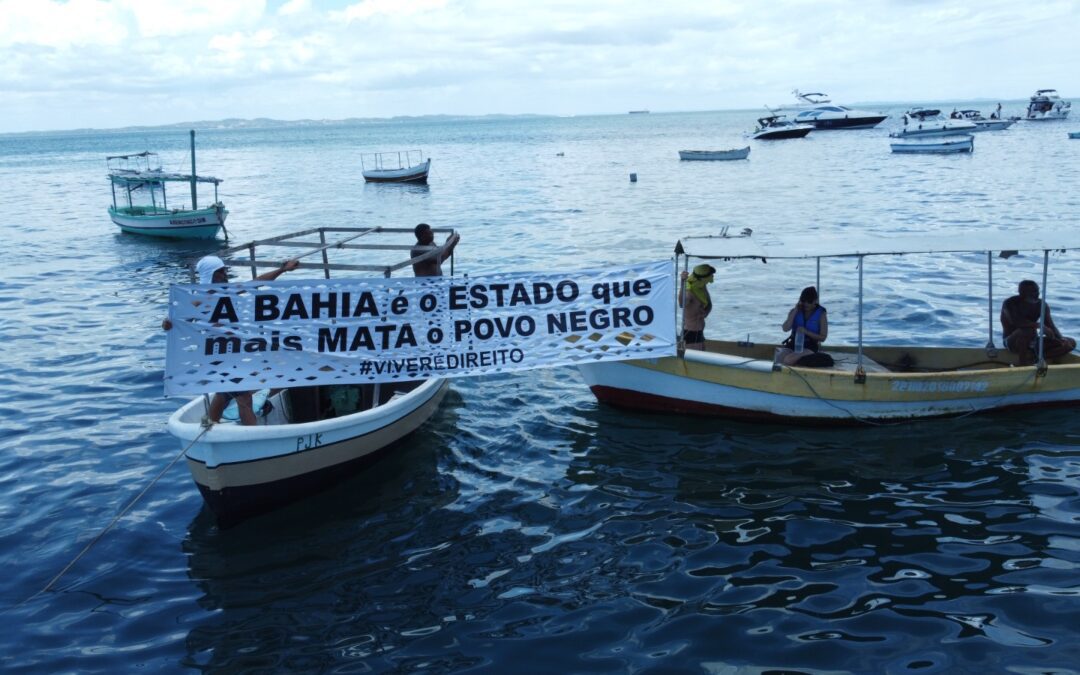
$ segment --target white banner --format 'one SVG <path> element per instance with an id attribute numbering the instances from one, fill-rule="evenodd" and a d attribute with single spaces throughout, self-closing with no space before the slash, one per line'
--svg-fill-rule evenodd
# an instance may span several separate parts
<path id="1" fill-rule="evenodd" d="M 239 391 L 321 384 L 369 383 L 478 375 L 590 362 L 674 356 L 676 340 L 672 262 L 666 261 L 616 269 L 558 273 L 513 273 L 474 277 L 442 277 L 326 280 L 314 279 L 171 286 L 165 381 L 165 395 Z"/>

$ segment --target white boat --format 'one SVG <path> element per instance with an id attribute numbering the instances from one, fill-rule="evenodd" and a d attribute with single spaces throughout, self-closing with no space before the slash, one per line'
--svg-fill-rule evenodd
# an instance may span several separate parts
<path id="1" fill-rule="evenodd" d="M 796 89 L 793 93 L 799 102 L 792 109 L 798 111 L 793 120 L 798 124 L 808 124 L 819 130 L 862 129 L 873 128 L 886 119 L 887 115 L 880 113 L 855 109 L 831 103 L 826 94 L 820 93 L 803 93 Z"/>
<path id="2" fill-rule="evenodd" d="M 1026 113 L 1025 120 L 1033 121 L 1065 120 L 1071 109 L 1071 102 L 1062 100 L 1055 89 L 1041 89 L 1031 96 Z"/>
<path id="3" fill-rule="evenodd" d="M 775 362 L 777 344 L 706 340 L 706 351 L 687 350 L 679 355 L 655 359 L 579 365 L 580 373 L 599 401 L 631 409 L 665 413 L 697 414 L 710 417 L 825 424 L 875 424 L 1014 409 L 1080 405 L 1080 356 L 1073 353 L 1049 360 L 1040 351 L 1036 365 L 1020 365 L 1013 354 L 993 347 L 998 317 L 992 294 L 988 304 L 989 342 L 984 346 L 956 347 L 910 346 L 867 346 L 863 344 L 863 270 L 875 259 L 891 269 L 900 263 L 893 255 L 985 252 L 991 276 L 994 251 L 1041 251 L 1043 260 L 1043 291 L 1047 290 L 1047 266 L 1050 251 L 1080 250 L 1080 234 L 1063 231 L 1059 233 L 988 231 L 942 235 L 930 233 L 894 238 L 867 235 L 828 240 L 804 235 L 785 239 L 748 236 L 693 237 L 681 240 L 675 250 L 681 264 L 690 257 L 711 261 L 768 260 L 771 268 L 785 260 L 843 257 L 858 259 L 858 341 L 856 345 L 827 348 L 836 364 L 825 368 L 790 366 Z"/>
<path id="4" fill-rule="evenodd" d="M 430 169 L 431 159 L 424 159 L 421 150 L 410 150 L 361 154 L 362 176 L 369 182 L 426 183 Z"/>
<path id="5" fill-rule="evenodd" d="M 971 131 L 975 132 L 999 130 L 1004 130 L 1010 128 L 1018 118 L 1014 118 L 1000 119 L 993 116 L 989 118 L 983 117 L 980 111 L 971 109 L 960 110 L 956 113 L 960 119 L 964 119 L 973 122 L 977 127 Z"/>
<path id="6" fill-rule="evenodd" d="M 959 153 L 972 153 L 974 149 L 974 136 L 968 135 L 964 137 L 944 137 L 939 140 L 899 143 L 890 143 L 892 153 L 948 154 Z M 954 138 L 956 140 L 945 140 Z"/>
<path id="7" fill-rule="evenodd" d="M 938 109 L 913 108 L 903 114 L 903 125 L 901 129 L 890 134 L 893 138 L 902 138 L 920 136 L 938 136 L 962 134 L 969 134 L 976 130 L 975 123 L 964 119 L 952 118 L 945 118 Z"/>
<path id="8" fill-rule="evenodd" d="M 448 389 L 448 382 L 440 377 L 427 380 L 395 382 L 391 384 L 347 384 L 290 388 L 268 397 L 273 408 L 252 427 L 224 421 L 206 427 L 203 423 L 208 411 L 209 395 L 189 401 L 169 418 L 168 429 L 186 449 L 187 465 L 205 501 L 223 527 L 273 509 L 323 489 L 360 470 L 387 453 L 435 414 Z M 300 231 L 227 249 L 220 255 L 229 266 L 255 268 L 280 266 L 282 262 L 268 259 L 265 250 L 283 246 L 288 257 L 323 256 L 319 262 L 302 262 L 300 267 L 314 269 L 327 279 L 332 270 L 373 273 L 387 278 L 395 269 L 409 269 L 416 258 L 385 265 L 329 262 L 326 256 L 331 251 L 358 250 L 365 261 L 385 250 L 410 250 L 414 242 L 397 244 L 348 243 L 357 238 L 383 234 L 412 239 L 414 229 L 328 227 Z M 443 254 L 443 245 L 424 253 L 422 258 Z M 304 239 L 318 234 L 318 242 Z M 349 235 L 335 241 L 330 240 L 336 235 Z M 453 230 L 433 228 L 438 233 Z"/>
<path id="9" fill-rule="evenodd" d="M 752 137 L 756 140 L 777 140 L 806 137 L 815 127 L 805 124 L 797 124 L 787 119 L 785 115 L 774 114 L 758 119 L 758 126 L 754 131 Z"/>
<path id="10" fill-rule="evenodd" d="M 726 150 L 679 150 L 679 156 L 681 160 L 737 160 L 746 159 L 750 152 L 750 147 L 748 146 L 743 148 Z"/>
<path id="11" fill-rule="evenodd" d="M 195 175 L 195 132 L 191 131 L 191 152 L 192 174 L 163 173 L 158 155 L 148 151 L 126 155 L 107 156 L 107 162 L 113 203 L 108 210 L 111 220 L 125 232 L 136 234 L 179 239 L 213 239 L 223 227 L 228 213 L 218 196 L 218 186 L 222 181 L 218 178 Z M 167 183 L 190 184 L 191 204 L 169 207 L 166 191 Z M 198 205 L 198 183 L 212 184 L 214 188 L 214 200 L 210 205 L 200 209 Z"/>

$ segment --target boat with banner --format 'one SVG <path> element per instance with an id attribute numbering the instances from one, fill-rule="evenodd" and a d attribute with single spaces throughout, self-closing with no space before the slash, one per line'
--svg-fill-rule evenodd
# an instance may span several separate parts
<path id="1" fill-rule="evenodd" d="M 725 150 L 680 150 L 679 153 L 680 160 L 695 161 L 712 161 L 737 160 L 746 159 L 750 152 L 750 146 L 742 148 Z"/>
<path id="2" fill-rule="evenodd" d="M 197 175 L 195 167 L 195 132 L 191 130 L 191 174 L 163 172 L 158 154 L 147 151 L 133 154 L 108 156 L 107 161 L 113 204 L 108 210 L 111 219 L 122 231 L 135 234 L 178 239 L 213 239 L 224 226 L 228 213 L 218 196 L 218 187 L 222 180 L 217 178 Z M 190 185 L 191 205 L 169 206 L 166 189 L 169 182 Z M 198 205 L 198 187 L 200 183 L 214 185 L 214 199 L 210 205 L 200 209 Z"/>
<path id="3" fill-rule="evenodd" d="M 909 154 L 941 154 L 972 153 L 974 149 L 974 136 L 968 135 L 964 137 L 947 137 L 936 139 L 899 143 L 890 143 L 892 153 Z"/>
<path id="4" fill-rule="evenodd" d="M 428 421 L 437 411 L 449 387 L 446 378 L 411 380 L 403 375 L 395 382 L 305 386 L 305 378 L 297 376 L 297 386 L 255 394 L 253 409 L 259 412 L 256 426 L 236 424 L 235 400 L 226 410 L 220 423 L 207 424 L 210 396 L 194 398 L 175 412 L 168 421 L 168 431 L 186 447 L 186 463 L 206 503 L 223 525 L 229 525 L 323 489 L 368 466 Z M 300 259 L 299 268 L 315 270 L 322 279 L 329 279 L 332 271 L 390 277 L 393 273 L 444 253 L 446 245 L 434 246 L 416 255 L 415 243 L 401 243 L 402 238 L 413 238 L 413 228 L 382 228 L 324 227 L 300 231 L 225 249 L 220 256 L 225 265 L 249 268 L 254 279 L 259 268 L 279 268 L 286 259 Z M 376 263 L 373 256 L 397 256 L 404 253 L 408 258 Z M 434 232 L 454 234 L 452 229 L 432 228 Z M 335 253 L 335 261 L 329 261 L 329 252 Z"/>
<path id="5" fill-rule="evenodd" d="M 422 151 L 418 150 L 399 151 L 361 154 L 362 174 L 367 182 L 414 183 L 426 183 L 430 169 L 431 161 L 430 157 L 425 160 Z"/>
<path id="6" fill-rule="evenodd" d="M 820 288 L 820 259 L 840 257 L 858 260 L 858 339 L 855 345 L 827 348 L 834 363 L 830 368 L 785 365 L 775 344 L 706 340 L 705 351 L 683 350 L 675 357 L 578 365 L 581 374 L 599 401 L 630 409 L 742 419 L 827 424 L 877 424 L 1014 409 L 1080 405 L 1080 357 L 1073 353 L 1047 359 L 1040 339 L 1034 365 L 1021 365 L 1015 355 L 994 346 L 997 313 L 992 294 L 994 251 L 1006 258 L 1018 251 L 1042 252 L 1043 265 L 1039 331 L 1042 336 L 1049 253 L 1080 250 L 1080 235 L 1063 230 L 1059 233 L 1000 231 L 940 235 L 929 233 L 899 237 L 850 236 L 830 241 L 804 235 L 781 239 L 745 235 L 684 238 L 674 250 L 685 270 L 690 257 L 711 261 L 767 260 L 771 266 L 789 260 L 817 260 Z M 885 256 L 986 253 L 988 276 L 989 340 L 985 346 L 872 346 L 863 344 L 863 273 L 866 263 Z"/>

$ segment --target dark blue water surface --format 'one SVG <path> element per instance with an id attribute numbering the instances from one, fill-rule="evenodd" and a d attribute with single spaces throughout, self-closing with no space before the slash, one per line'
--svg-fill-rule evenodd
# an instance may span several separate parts
<path id="1" fill-rule="evenodd" d="M 48 593 L 37 593 L 176 457 L 181 447 L 165 430 L 166 417 L 183 401 L 162 398 L 163 318 L 169 284 L 187 281 L 186 262 L 215 247 L 125 236 L 108 220 L 104 155 L 157 149 L 171 171 L 187 167 L 187 134 L 181 130 L 0 135 L 0 197 L 4 252 L 0 275 L 0 612 L 0 668 L 23 672 L 244 671 L 267 672 L 581 672 L 1076 673 L 1080 662 L 1080 422 L 1072 410 L 1008 414 L 880 428 L 808 429 L 634 414 L 598 405 L 573 368 L 455 381 L 445 406 L 421 432 L 375 468 L 323 494 L 225 531 L 219 530 L 180 461 Z M 442 226 L 462 232 L 457 271 L 565 270 L 667 259 L 678 237 L 748 227 L 760 232 L 875 233 L 1075 229 L 1080 218 L 1080 142 L 1066 138 L 1076 123 L 1020 123 L 1008 131 L 979 134 L 973 156 L 893 156 L 883 129 L 812 134 L 804 140 L 767 143 L 744 140 L 755 112 L 429 121 L 198 132 L 200 172 L 220 177 L 234 243 L 320 225 Z M 998 328 L 988 305 L 984 254 L 867 259 L 865 336 L 869 343 L 983 345 Z M 721 263 L 709 336 L 771 343 L 799 289 L 815 281 L 813 263 Z M 417 146 L 435 159 L 429 187 L 365 185 L 360 178 L 359 153 Z M 822 297 L 830 312 L 830 344 L 854 343 L 857 269 L 850 259 L 822 263 Z M 1069 253 L 1051 255 L 1048 298 L 1065 333 L 1080 334 L 1080 261 Z M 1041 255 L 1027 254 L 994 263 L 995 306 L 1025 277 L 1041 275 Z M 678 162 L 679 149 L 724 149 L 748 144 L 754 148 L 745 162 Z"/>

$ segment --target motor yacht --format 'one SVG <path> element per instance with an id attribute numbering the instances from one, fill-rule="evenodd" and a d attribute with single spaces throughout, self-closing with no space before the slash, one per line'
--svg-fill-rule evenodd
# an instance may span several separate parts
<path id="1" fill-rule="evenodd" d="M 1032 121 L 1063 120 L 1067 118 L 1071 108 L 1071 102 L 1062 100 L 1055 89 L 1039 89 L 1030 99 L 1025 119 Z"/>
<path id="2" fill-rule="evenodd" d="M 808 124 L 819 130 L 854 129 L 865 129 L 874 127 L 886 119 L 887 115 L 880 113 L 853 109 L 846 106 L 834 104 L 822 93 L 803 93 L 796 89 L 793 93 L 799 102 L 794 109 L 799 111 L 793 120 L 797 123 Z"/>
<path id="3" fill-rule="evenodd" d="M 752 137 L 756 140 L 775 140 L 805 137 L 815 128 L 811 125 L 797 124 L 787 119 L 785 115 L 774 115 L 758 118 L 758 126 L 754 131 Z"/>
<path id="4" fill-rule="evenodd" d="M 891 137 L 902 138 L 916 136 L 941 136 L 959 134 L 967 134 L 976 130 L 977 126 L 974 122 L 965 119 L 955 118 L 945 118 L 938 109 L 914 108 L 907 111 L 903 116 L 903 125 L 901 129 L 890 134 Z"/>

